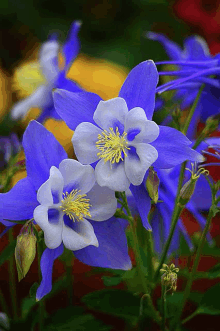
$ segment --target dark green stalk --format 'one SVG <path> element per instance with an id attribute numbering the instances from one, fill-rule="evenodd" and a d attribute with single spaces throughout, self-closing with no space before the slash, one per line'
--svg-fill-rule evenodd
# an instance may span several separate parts
<path id="1" fill-rule="evenodd" d="M 3 294 L 0 288 L 0 302 L 2 309 L 3 312 L 7 314 L 8 317 L 9 315 L 9 311 L 8 306 L 6 302 Z"/>
<path id="2" fill-rule="evenodd" d="M 182 311 L 189 296 L 191 288 L 194 278 L 199 262 L 201 253 L 205 242 L 206 236 L 209 230 L 212 219 L 214 215 L 214 213 L 212 207 L 211 207 L 209 211 L 208 218 L 200 240 L 196 254 L 196 255 L 193 267 L 188 280 L 184 293 L 184 296 L 180 306 L 179 310 L 176 315 L 176 317 L 173 324 L 174 328 L 173 330 L 175 330 L 175 327 L 180 319 Z"/>
<path id="3" fill-rule="evenodd" d="M 165 331 L 166 329 L 166 285 L 162 284 L 162 296 L 161 294 L 162 302 L 162 321 L 161 325 L 162 331 Z"/>
<path id="4" fill-rule="evenodd" d="M 186 135 L 187 131 L 193 115 L 196 108 L 202 92 L 204 87 L 204 86 L 203 84 L 200 88 L 195 100 L 185 121 L 184 127 L 183 128 L 182 133 Z"/>
<path id="5" fill-rule="evenodd" d="M 155 273 L 155 281 L 157 281 L 160 274 L 160 270 L 165 261 L 170 245 L 175 229 L 177 223 L 181 213 L 183 209 L 183 207 L 178 204 L 180 192 L 183 182 L 184 177 L 184 173 L 186 164 L 186 162 L 184 162 L 181 167 L 180 175 L 179 180 L 177 191 L 177 196 L 176 196 L 174 209 L 172 217 L 171 228 L 168 239 L 167 239 L 163 253 L 161 258 L 160 263 Z"/>
<path id="6" fill-rule="evenodd" d="M 147 280 L 145 277 L 144 271 L 143 268 L 141 255 L 138 242 L 138 238 L 135 224 L 134 219 L 131 214 L 130 209 L 129 209 L 126 196 L 124 192 L 122 192 L 121 195 L 122 199 L 124 203 L 124 207 L 127 213 L 127 215 L 122 212 L 122 218 L 123 218 L 127 219 L 130 225 L 131 229 L 132 239 L 133 237 L 134 248 L 133 246 L 135 257 L 138 274 L 140 278 L 142 285 L 144 293 L 149 293 L 149 289 L 147 285 Z"/>
<path id="7" fill-rule="evenodd" d="M 18 319 L 18 309 L 17 300 L 16 285 L 15 272 L 14 259 L 14 255 L 12 255 L 9 259 L 9 286 L 11 299 L 12 305 L 13 317 L 15 321 Z M 8 232 L 8 236 L 9 242 L 12 242 L 13 240 L 13 233 L 11 228 Z"/>
<path id="8" fill-rule="evenodd" d="M 43 331 L 44 327 L 44 321 L 45 309 L 45 305 L 43 299 L 42 299 L 38 302 L 39 306 L 38 313 L 39 314 L 38 325 L 39 331 Z M 41 279 L 41 272 L 40 263 L 41 257 L 43 253 L 43 238 L 39 238 L 41 237 L 39 236 L 37 241 L 38 257 L 38 269 L 39 279 Z"/>

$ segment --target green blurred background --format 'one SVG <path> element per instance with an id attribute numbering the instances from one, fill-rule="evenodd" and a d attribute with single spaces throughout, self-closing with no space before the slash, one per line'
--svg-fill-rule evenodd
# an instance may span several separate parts
<path id="1" fill-rule="evenodd" d="M 77 19 L 82 21 L 83 23 L 80 33 L 80 37 L 82 46 L 81 51 L 86 54 L 93 56 L 107 59 L 131 68 L 140 62 L 147 59 L 152 59 L 155 61 L 166 57 L 161 45 L 157 42 L 149 41 L 145 38 L 145 33 L 150 30 L 164 33 L 174 40 L 182 44 L 183 37 L 190 34 L 189 27 L 178 19 L 173 12 L 173 6 L 176 1 L 160 0 L 136 0 L 132 1 L 122 0 L 75 0 L 71 1 L 37 0 L 1 0 L 0 2 L 1 62 L 1 66 L 9 72 L 18 64 L 20 60 L 26 56 L 36 42 L 45 41 L 50 33 L 55 32 L 59 32 L 61 41 L 64 40 L 72 21 Z"/>

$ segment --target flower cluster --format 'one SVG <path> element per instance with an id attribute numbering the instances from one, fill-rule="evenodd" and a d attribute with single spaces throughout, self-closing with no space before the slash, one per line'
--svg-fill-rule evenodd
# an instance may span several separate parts
<path id="1" fill-rule="evenodd" d="M 218 78 L 205 77 L 218 72 L 218 56 L 211 60 L 203 41 L 198 38 L 191 38 L 186 41 L 184 51 L 163 36 L 151 33 L 149 37 L 160 41 L 166 48 L 172 59 L 172 63 L 180 66 L 180 71 L 159 73 L 166 75 L 178 75 L 184 77 L 158 87 L 159 75 L 155 63 L 151 60 L 143 61 L 131 70 L 124 82 L 117 97 L 105 101 L 97 94 L 83 90 L 65 77 L 79 49 L 78 35 L 79 23 L 74 21 L 69 36 L 62 48 L 65 64 L 61 70 L 58 65 L 59 44 L 53 37 L 43 45 L 40 54 L 40 64 L 46 83 L 40 86 L 30 96 L 16 104 L 12 109 L 11 114 L 14 119 L 24 116 L 31 107 L 36 106 L 43 109 L 38 121 L 31 121 L 24 132 L 22 145 L 25 155 L 27 176 L 19 181 L 9 192 L 0 194 L 0 222 L 8 228 L 22 221 L 32 221 L 35 228 L 41 229 L 46 247 L 41 258 L 42 281 L 37 291 L 38 301 L 52 289 L 52 270 L 54 261 L 63 253 L 64 248 L 71 250 L 78 259 L 88 265 L 116 269 L 129 270 L 131 266 L 125 231 L 127 220 L 131 219 L 129 212 L 129 204 L 134 205 L 135 213 L 139 213 L 144 229 L 153 232 L 156 251 L 160 255 L 169 234 L 177 189 L 177 176 L 180 172 L 180 164 L 186 161 L 202 163 L 205 159 L 200 150 L 192 149 L 192 142 L 181 132 L 174 128 L 158 124 L 154 119 L 156 93 L 172 88 L 179 89 L 175 97 L 183 99 L 182 108 L 189 106 L 195 98 L 201 85 L 205 83 L 205 89 L 220 89 Z M 41 123 L 48 117 L 61 118 L 73 132 L 72 143 L 77 160 L 69 158 L 65 150 L 50 132 Z M 153 203 L 158 203 L 152 213 L 152 202 L 146 183 L 151 168 L 158 174 L 157 197 Z M 168 253 L 178 249 L 179 237 L 182 233 L 190 247 L 194 247 L 180 217 Z M 206 221 L 192 201 L 187 204 L 188 210 L 195 216 L 203 229 Z M 117 208 L 120 202 L 126 210 L 125 219 L 118 218 Z M 131 198 L 127 205 L 117 197 L 130 191 Z M 175 287 L 175 277 L 171 286 Z M 148 216 L 151 210 L 151 223 Z M 185 89 L 190 93 L 185 96 Z"/>

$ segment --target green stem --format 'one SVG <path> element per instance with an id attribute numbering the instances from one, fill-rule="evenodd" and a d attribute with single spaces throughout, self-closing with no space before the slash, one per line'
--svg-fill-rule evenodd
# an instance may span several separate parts
<path id="1" fill-rule="evenodd" d="M 162 331 L 165 331 L 166 329 L 166 285 L 163 285 L 162 283 L 162 324 L 161 322 Z"/>
<path id="2" fill-rule="evenodd" d="M 38 309 L 39 316 L 38 323 L 39 331 L 43 331 L 44 327 L 44 323 L 45 307 L 44 301 L 42 299 L 38 302 L 39 306 L 39 311 Z M 40 263 L 41 257 L 43 253 L 43 240 L 42 238 L 38 238 L 37 244 L 38 254 L 38 269 L 39 279 L 41 279 L 41 272 Z"/>
<path id="3" fill-rule="evenodd" d="M 14 259 L 14 255 L 12 255 L 9 259 L 9 286 L 11 299 L 12 305 L 13 317 L 15 321 L 18 319 L 18 311 L 17 298 L 16 287 L 15 272 Z M 9 242 L 12 242 L 13 240 L 13 233 L 11 228 L 8 232 L 8 236 Z"/>
<path id="4" fill-rule="evenodd" d="M 66 266 L 67 282 L 67 291 L 69 304 L 70 306 L 73 305 L 73 278 L 72 269 L 72 265 L 68 265 Z"/>
<path id="5" fill-rule="evenodd" d="M 146 237 L 147 255 L 147 260 L 148 274 L 148 278 L 151 283 L 153 279 L 154 268 L 153 267 L 153 249 L 152 232 L 150 231 L 146 231 Z"/>
<path id="6" fill-rule="evenodd" d="M 204 86 L 203 84 L 200 88 L 195 100 L 194 101 L 194 102 L 187 117 L 183 128 L 182 133 L 186 135 L 189 125 L 193 115 L 196 108 L 202 92 L 204 87 Z"/>
<path id="7" fill-rule="evenodd" d="M 131 230 L 134 246 L 133 248 L 134 250 L 135 257 L 137 269 L 142 285 L 142 286 L 144 293 L 149 293 L 149 289 L 147 285 L 147 280 L 145 277 L 145 273 L 143 269 L 142 260 L 138 242 L 138 238 L 135 224 L 134 219 L 131 214 L 130 209 L 129 209 L 126 196 L 124 192 L 122 192 L 121 195 L 122 198 L 124 203 L 124 207 L 128 215 L 124 214 L 124 217 L 121 217 L 128 220 L 131 228 Z"/>
<path id="8" fill-rule="evenodd" d="M 9 315 L 9 311 L 8 306 L 6 302 L 3 294 L 0 288 L 0 302 L 2 309 L 3 312 L 7 314 L 8 317 Z"/>
<path id="9" fill-rule="evenodd" d="M 180 306 L 179 310 L 176 315 L 176 317 L 173 324 L 174 328 L 173 330 L 175 330 L 175 327 L 180 319 L 182 311 L 189 296 L 191 289 L 191 288 L 195 274 L 196 273 L 200 258 L 201 253 L 205 242 L 206 236 L 209 230 L 212 219 L 214 215 L 212 208 L 209 211 L 209 212 L 206 224 L 202 234 L 201 239 L 199 243 L 193 267 L 188 280 L 184 293 L 184 296 Z"/>
<path id="10" fill-rule="evenodd" d="M 197 310 L 194 312 L 189 316 L 182 321 L 182 324 L 184 324 L 190 320 L 194 317 L 198 315 Z"/>
<path id="11" fill-rule="evenodd" d="M 168 238 L 166 242 L 164 250 L 161 258 L 160 263 L 155 273 L 155 281 L 157 281 L 160 274 L 160 270 L 162 267 L 166 258 L 171 242 L 176 226 L 177 223 L 181 213 L 184 207 L 183 207 L 178 204 L 180 191 L 183 183 L 184 175 L 185 170 L 186 162 L 184 162 L 181 167 L 180 175 L 179 180 L 177 191 L 177 195 L 176 196 L 174 209 L 172 217 L 171 228 Z"/>

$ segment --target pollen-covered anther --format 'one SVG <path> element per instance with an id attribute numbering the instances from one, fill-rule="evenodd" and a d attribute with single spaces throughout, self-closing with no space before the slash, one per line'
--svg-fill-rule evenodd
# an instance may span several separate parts
<path id="1" fill-rule="evenodd" d="M 63 200 L 61 201 L 61 205 L 60 207 L 62 211 L 63 212 L 72 220 L 82 221 L 84 217 L 91 217 L 91 215 L 89 211 L 90 206 L 92 205 L 88 202 L 90 201 L 87 197 L 86 199 L 86 194 L 79 194 L 80 190 L 75 189 L 77 190 L 72 190 L 69 194 L 68 192 L 64 193 L 63 194 Z"/>
<path id="2" fill-rule="evenodd" d="M 99 151 L 101 151 L 97 153 L 98 158 L 103 158 L 105 162 L 110 161 L 111 164 L 118 163 L 121 159 L 123 162 L 123 156 L 127 158 L 126 150 L 129 150 L 128 143 L 125 137 L 126 137 L 127 133 L 125 131 L 121 136 L 120 134 L 117 126 L 115 131 L 114 132 L 113 128 L 109 128 L 109 131 L 105 130 L 100 134 L 98 136 L 98 141 L 96 142 L 96 146 Z"/>

